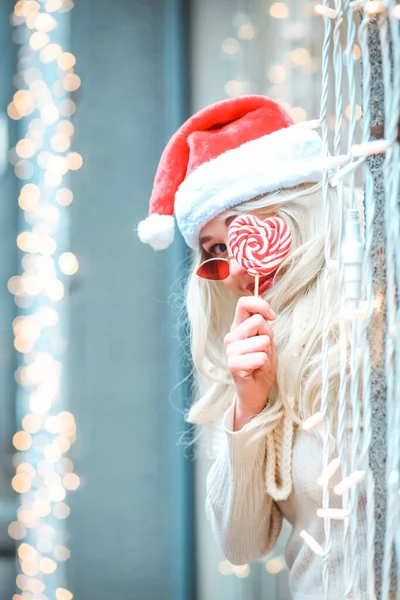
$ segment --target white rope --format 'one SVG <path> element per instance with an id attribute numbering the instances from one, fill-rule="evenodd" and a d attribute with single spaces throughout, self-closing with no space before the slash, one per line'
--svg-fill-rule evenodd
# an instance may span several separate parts
<path id="1" fill-rule="evenodd" d="M 396 529 L 399 525 L 399 505 L 400 505 L 398 480 L 400 448 L 399 419 L 399 398 L 395 396 L 398 390 L 399 368 L 395 366 L 400 354 L 396 353 L 398 342 L 390 333 L 396 326 L 396 317 L 398 313 L 396 298 L 396 266 L 400 263 L 396 254 L 400 220 L 398 207 L 399 195 L 399 143 L 394 143 L 386 152 L 383 168 L 385 197 L 385 218 L 387 253 L 386 257 L 387 295 L 387 327 L 385 363 L 387 387 L 387 461 L 386 465 L 387 505 L 384 557 L 382 575 L 382 600 L 389 598 L 392 583 L 391 576 L 391 569 L 393 554 L 393 545 Z M 394 7 L 395 2 L 386 2 L 388 11 L 380 15 L 378 22 L 381 44 L 384 89 L 385 137 L 393 142 L 397 136 L 397 126 L 400 115 L 400 55 L 399 22 L 394 22 L 390 8 Z M 391 60 L 388 34 L 388 19 L 391 19 L 392 51 L 393 65 Z M 398 477 L 391 478 L 396 472 Z M 397 287 L 400 282 L 398 278 Z"/>
<path id="2" fill-rule="evenodd" d="M 332 256 L 332 244 L 331 240 L 332 234 L 328 190 L 329 185 L 327 168 L 323 170 L 323 177 L 322 188 L 325 211 L 325 236 L 324 255 L 325 259 L 324 288 L 324 324 L 322 338 L 322 377 L 321 410 L 324 416 L 323 467 L 325 469 L 329 462 L 329 440 L 330 434 L 329 411 L 329 328 L 331 312 L 331 279 L 334 273 L 327 268 Z M 331 19 L 325 13 L 323 17 L 325 30 L 322 52 L 322 87 L 320 113 L 320 120 L 322 128 L 323 160 L 328 156 L 328 135 L 327 112 L 329 84 L 329 54 L 331 39 Z M 324 518 L 325 547 L 323 556 L 322 577 L 324 598 L 329 600 L 329 560 L 332 547 L 331 534 L 331 522 L 329 518 Z M 323 487 L 323 510 L 328 510 L 330 506 L 330 496 L 328 483 L 325 479 Z M 330 9 L 327 0 L 322 4 L 326 9 Z"/>
<path id="3" fill-rule="evenodd" d="M 365 277 L 366 317 L 361 334 L 361 346 L 366 349 L 363 356 L 363 445 L 360 458 L 360 464 L 366 473 L 365 482 L 367 500 L 366 504 L 367 566 L 366 570 L 367 576 L 367 590 L 368 596 L 371 600 L 375 600 L 375 484 L 369 464 L 369 455 L 372 436 L 371 387 L 371 362 L 367 336 L 369 324 L 373 314 L 372 258 L 371 260 L 373 242 L 375 207 L 375 202 L 372 178 L 367 166 L 364 168 L 365 186 L 365 247 L 363 272 Z M 363 128 L 362 139 L 363 143 L 369 142 L 371 115 L 370 109 L 371 97 L 370 93 L 371 85 L 371 73 L 368 40 L 368 25 L 370 21 L 370 14 L 364 13 L 363 18 L 358 30 L 358 37 L 363 58 L 363 77 L 362 94 L 363 116 Z"/>
<path id="4" fill-rule="evenodd" d="M 347 461 L 348 453 L 345 436 L 347 389 L 346 381 L 347 377 L 346 370 L 348 346 L 348 340 L 345 321 L 341 318 L 340 329 L 341 358 L 340 369 L 340 383 L 338 409 L 338 430 L 337 434 L 338 444 L 338 452 L 340 460 L 342 477 L 345 478 L 348 472 Z M 337 156 L 341 151 L 340 145 L 342 130 L 343 108 L 342 91 L 343 79 L 342 74 L 343 56 L 340 37 L 345 8 L 348 3 L 337 2 L 336 7 L 338 14 L 335 24 L 334 35 L 334 62 L 335 84 L 335 123 L 334 152 Z M 338 244 L 339 253 L 338 258 L 338 279 L 340 290 L 344 290 L 344 271 L 342 258 L 340 250 L 344 241 L 344 199 L 343 194 L 344 176 L 353 169 L 352 160 L 336 174 L 336 180 L 332 183 L 338 186 L 339 229 Z M 343 555 L 344 585 L 348 586 L 351 580 L 353 568 L 351 552 L 345 551 Z M 344 519 L 344 548 L 350 549 L 351 543 L 349 532 L 349 519 Z M 344 490 L 342 501 L 342 510 L 350 516 L 350 504 L 348 498 L 348 491 Z M 347 56 L 349 60 L 353 55 L 353 45 L 347 44 Z"/>
<path id="5" fill-rule="evenodd" d="M 360 322 L 357 318 L 353 318 L 351 323 L 350 346 L 351 357 L 350 362 L 351 382 L 350 395 L 352 415 L 352 427 L 351 456 L 347 457 L 350 462 L 350 473 L 355 473 L 360 467 L 358 460 L 360 451 L 360 432 L 361 424 L 360 420 L 359 367 L 359 354 Z M 350 536 L 346 536 L 349 543 L 348 550 L 352 567 L 344 594 L 345 598 L 359 597 L 360 591 L 360 571 L 355 567 L 358 563 L 359 549 L 358 514 L 358 507 L 359 485 L 353 485 L 346 499 L 349 503 L 346 508 L 350 514 L 349 520 L 344 523 L 344 529 L 350 528 Z M 356 124 L 356 89 L 354 69 L 355 62 L 354 57 L 355 28 L 354 17 L 354 11 L 346 0 L 347 44 L 348 57 L 347 64 L 347 74 L 349 86 L 349 103 L 351 108 L 350 113 L 348 140 L 349 153 L 355 142 Z M 356 244 L 354 237 L 358 237 L 360 227 L 358 210 L 355 199 L 355 171 L 349 171 L 349 185 L 351 193 L 351 209 L 349 209 L 348 220 L 354 220 L 353 228 L 354 233 L 352 242 Z M 360 267 L 359 277 L 360 287 L 355 291 L 351 288 L 351 298 L 345 298 L 351 301 L 355 307 L 359 305 L 361 293 L 362 264 L 358 263 Z"/>
<path id="6" fill-rule="evenodd" d="M 364 591 L 360 585 L 360 566 L 366 570 L 366 594 L 370 600 L 376 600 L 375 579 L 375 483 L 369 463 L 372 434 L 371 359 L 367 336 L 374 310 L 383 311 L 374 301 L 372 257 L 375 209 L 374 183 L 366 159 L 370 155 L 385 154 L 383 173 L 386 206 L 385 211 L 387 254 L 387 328 L 385 366 L 387 382 L 387 505 L 384 560 L 382 575 L 382 600 L 393 599 L 392 563 L 394 544 L 396 548 L 400 578 L 400 328 L 400 308 L 398 298 L 400 287 L 400 252 L 398 246 L 400 227 L 399 203 L 400 197 L 400 148 L 397 139 L 400 115 L 400 5 L 394 0 L 355 2 L 336 0 L 334 9 L 326 0 L 316 10 L 324 19 L 325 32 L 322 50 L 322 84 L 320 120 L 324 151 L 324 168 L 328 168 L 328 162 L 340 166 L 331 183 L 337 186 L 339 218 L 339 245 L 344 255 L 332 256 L 330 209 L 327 199 L 327 181 L 323 179 L 326 241 L 324 251 L 327 268 L 325 274 L 325 314 L 322 355 L 322 386 L 321 411 L 325 421 L 325 434 L 323 454 L 323 471 L 318 481 L 323 487 L 323 507 L 317 514 L 325 520 L 325 547 L 317 547 L 323 559 L 322 573 L 324 598 L 329 598 L 328 564 L 331 551 L 330 519 L 344 519 L 344 599 L 358 598 Z M 330 312 L 330 278 L 336 269 L 345 309 L 340 324 L 341 355 L 337 437 L 338 443 L 338 457 L 329 462 L 328 441 L 328 327 Z M 378 60 L 369 54 L 368 28 L 376 18 L 379 24 L 385 97 L 385 133 L 383 139 L 370 141 L 372 103 L 378 100 L 371 97 L 371 60 Z M 364 13 L 358 32 L 363 59 L 363 86 L 362 90 L 363 122 L 362 143 L 356 143 L 356 85 L 353 50 L 356 31 L 353 12 L 364 6 Z M 346 14 L 347 36 L 347 71 L 350 111 L 347 155 L 341 150 L 343 109 L 342 86 L 342 56 L 340 42 L 343 14 Z M 333 156 L 328 158 L 327 109 L 329 85 L 328 68 L 332 20 L 336 20 L 333 35 L 333 63 L 335 75 L 335 128 Z M 363 257 L 359 238 L 358 210 L 354 191 L 356 170 L 363 166 L 365 186 L 365 240 Z M 366 495 L 366 564 L 360 565 L 358 518 L 359 495 L 363 488 Z M 329 506 L 329 479 L 341 466 L 343 480 L 334 490 L 342 496 L 342 509 L 334 509 Z M 344 182 L 351 190 L 351 206 L 346 219 L 346 235 L 344 235 L 343 194 Z M 350 445 L 345 433 L 348 401 L 351 406 L 352 432 Z M 391 53 L 389 43 L 388 22 L 391 34 Z"/>
<path id="7" fill-rule="evenodd" d="M 367 336 L 368 326 L 373 313 L 372 263 L 371 258 L 375 204 L 372 179 L 366 163 L 367 155 L 386 152 L 392 156 L 398 149 L 393 130 L 385 135 L 386 139 L 370 142 L 371 102 L 370 94 L 371 72 L 368 48 L 368 24 L 372 16 L 382 11 L 377 3 L 369 3 L 359 29 L 360 44 L 363 52 L 363 135 L 361 144 L 356 144 L 356 92 L 353 49 L 355 38 L 354 10 L 358 7 L 346 0 L 335 0 L 335 15 L 325 2 L 319 13 L 324 15 L 325 35 L 322 53 L 322 75 L 321 122 L 325 149 L 324 126 L 328 87 L 326 62 L 332 19 L 336 19 L 334 32 L 335 108 L 336 114 L 335 123 L 334 154 L 338 160 L 341 152 L 342 88 L 342 72 L 338 42 L 343 9 L 347 17 L 347 71 L 350 109 L 347 158 L 340 156 L 340 168 L 332 182 L 337 186 L 339 210 L 339 245 L 343 252 L 338 261 L 338 278 L 345 308 L 340 324 L 341 356 L 337 438 L 339 459 L 343 480 L 335 489 L 343 498 L 342 509 L 334 510 L 329 508 L 325 488 L 323 507 L 318 513 L 327 522 L 333 518 L 343 518 L 344 525 L 344 599 L 357 598 L 361 595 L 360 579 L 358 513 L 360 486 L 364 486 L 366 495 L 366 532 L 367 538 L 366 559 L 367 595 L 372 600 L 376 599 L 374 552 L 375 529 L 374 498 L 374 482 L 369 464 L 369 452 L 372 434 L 371 423 L 371 367 Z M 355 173 L 360 166 L 364 166 L 366 218 L 365 239 L 365 255 L 360 254 L 358 210 L 355 197 Z M 397 492 L 399 478 L 395 469 L 395 457 L 399 457 L 400 436 L 392 429 L 388 436 L 393 458 L 388 469 L 392 475 L 392 486 Z M 395 528 L 393 522 L 398 523 L 398 494 L 391 493 L 392 504 L 388 508 L 387 529 L 391 531 L 393 541 Z M 351 189 L 351 207 L 346 219 L 346 236 L 343 235 L 343 182 Z M 323 572 L 324 597 L 329 598 L 328 578 L 326 571 L 331 547 L 325 541 Z M 352 425 L 351 445 L 345 435 L 346 417 L 346 405 L 349 400 L 351 405 Z M 328 475 L 319 479 L 325 485 L 329 480 L 329 468 L 337 469 L 337 458 L 328 465 L 324 447 L 324 472 Z M 323 339 L 323 386 L 327 379 L 326 369 L 326 330 Z M 329 256 L 331 229 L 327 221 L 325 255 Z M 391 418 L 400 431 L 400 410 L 398 406 Z M 328 393 L 323 389 L 321 412 L 326 415 L 327 408 L 324 403 Z M 391 221 L 392 231 L 399 231 L 399 224 L 394 217 Z M 390 555 L 391 542 L 386 535 L 386 553 Z M 392 172 L 396 172 L 397 194 L 391 197 L 398 197 L 398 170 L 392 166 Z M 392 341 L 398 345 L 400 336 L 392 334 Z M 348 398 L 348 364 L 350 368 L 350 393 Z M 393 118 L 393 128 L 397 123 L 398 117 Z M 325 530 L 326 535 L 330 533 L 329 526 Z M 397 497 L 397 508 L 393 502 Z M 362 401 L 359 395 L 362 388 Z M 398 273 L 400 283 L 400 266 Z"/>
<path id="8" fill-rule="evenodd" d="M 334 155 L 339 156 L 341 153 L 342 129 L 343 97 L 342 88 L 343 53 L 340 37 L 344 15 L 343 8 L 343 0 L 335 0 L 335 7 L 337 14 L 335 22 L 333 37 L 334 50 L 333 53 L 333 61 L 335 76 L 335 121 L 334 144 Z M 339 205 L 342 205 L 342 198 L 339 198 Z"/>

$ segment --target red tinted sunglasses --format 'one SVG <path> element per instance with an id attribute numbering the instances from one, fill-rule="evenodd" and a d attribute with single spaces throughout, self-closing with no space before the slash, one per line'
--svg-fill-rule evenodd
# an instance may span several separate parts
<path id="1" fill-rule="evenodd" d="M 201 277 L 209 280 L 218 281 L 226 279 L 230 273 L 229 263 L 229 259 L 225 258 L 210 258 L 201 263 L 196 272 L 197 275 Z"/>

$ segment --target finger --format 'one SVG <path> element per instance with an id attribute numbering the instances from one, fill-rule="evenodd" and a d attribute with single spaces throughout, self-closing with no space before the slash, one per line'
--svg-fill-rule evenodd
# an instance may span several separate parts
<path id="1" fill-rule="evenodd" d="M 236 328 L 225 336 L 224 341 L 226 346 L 241 339 L 244 339 L 259 335 L 268 335 L 272 341 L 274 338 L 274 334 L 271 327 L 263 317 L 259 314 L 254 314 Z"/>
<path id="2" fill-rule="evenodd" d="M 256 297 L 244 296 L 239 299 L 236 308 L 234 319 L 231 327 L 231 331 L 233 330 L 244 321 L 254 314 L 259 314 L 264 317 L 265 320 L 273 320 L 277 317 L 267 302 L 261 298 Z"/>
<path id="3" fill-rule="evenodd" d="M 234 355 L 228 358 L 228 366 L 234 379 L 237 378 L 245 378 L 251 376 L 257 369 L 270 367 L 270 360 L 268 356 L 265 352 L 257 352 L 240 356 Z"/>
<path id="4" fill-rule="evenodd" d="M 237 341 L 232 343 L 227 346 L 227 356 L 232 356 L 232 354 L 241 355 L 258 352 L 265 352 L 270 355 L 271 351 L 271 341 L 269 335 L 257 335 L 259 336 L 252 337 Z"/>

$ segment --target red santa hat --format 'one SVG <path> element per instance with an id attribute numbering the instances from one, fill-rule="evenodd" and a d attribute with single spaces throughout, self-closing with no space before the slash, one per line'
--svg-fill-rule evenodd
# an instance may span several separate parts
<path id="1" fill-rule="evenodd" d="M 156 251 L 170 246 L 174 236 L 174 214 L 181 233 L 189 246 L 196 249 L 199 245 L 199 234 L 202 227 L 216 216 L 232 207 L 262 194 L 308 182 L 316 182 L 322 179 L 321 159 L 322 149 L 321 139 L 315 131 L 296 126 L 284 108 L 276 102 L 265 96 L 251 95 L 224 100 L 204 108 L 187 120 L 171 138 L 162 155 L 156 174 L 150 202 L 149 217 L 139 224 L 138 231 L 141 241 L 150 244 Z"/>

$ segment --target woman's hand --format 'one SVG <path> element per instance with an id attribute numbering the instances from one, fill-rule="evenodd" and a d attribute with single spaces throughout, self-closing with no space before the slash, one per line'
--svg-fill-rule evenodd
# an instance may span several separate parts
<path id="1" fill-rule="evenodd" d="M 246 296 L 239 299 L 230 332 L 225 337 L 225 342 L 228 360 L 228 365 L 235 383 L 237 396 L 234 425 L 234 430 L 240 429 L 264 408 L 276 377 L 277 364 L 276 353 L 273 341 L 274 335 L 268 321 L 274 320 L 276 317 L 268 303 L 261 298 Z"/>

